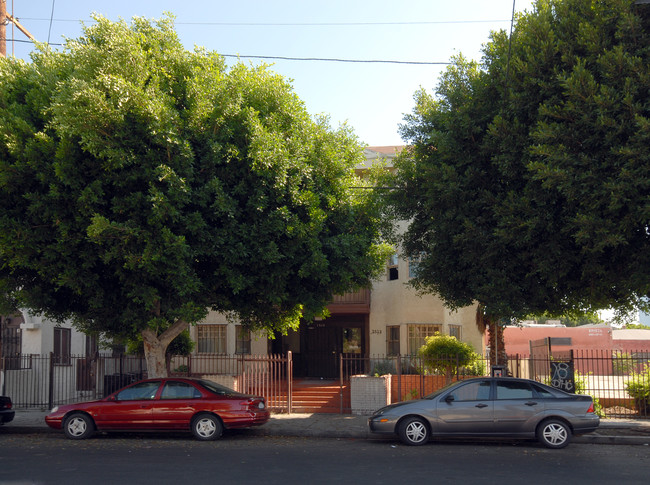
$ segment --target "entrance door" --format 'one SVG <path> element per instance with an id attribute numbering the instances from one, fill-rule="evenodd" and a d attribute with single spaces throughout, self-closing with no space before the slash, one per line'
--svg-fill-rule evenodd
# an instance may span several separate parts
<path id="1" fill-rule="evenodd" d="M 301 327 L 301 350 L 300 369 L 296 369 L 298 374 L 305 377 L 336 378 L 340 375 L 339 360 L 341 354 L 363 356 L 365 351 L 364 320 L 358 317 L 347 317 L 332 317 L 324 321 L 319 321 Z"/>
<path id="2" fill-rule="evenodd" d="M 301 374 L 306 377 L 336 378 L 338 374 L 337 366 L 338 356 L 341 352 L 342 348 L 342 335 L 341 328 L 337 327 L 328 326 L 320 322 L 314 323 L 301 329 L 301 351 L 303 368 Z"/>

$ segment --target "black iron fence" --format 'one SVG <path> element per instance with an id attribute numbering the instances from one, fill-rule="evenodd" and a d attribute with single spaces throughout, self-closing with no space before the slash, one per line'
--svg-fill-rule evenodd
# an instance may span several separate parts
<path id="1" fill-rule="evenodd" d="M 0 392 L 11 397 L 16 408 L 50 408 L 56 405 L 103 397 L 124 386 L 146 376 L 146 365 L 143 358 L 135 356 L 71 356 L 63 360 L 51 355 L 24 354 L 5 358 L 0 361 Z"/>
<path id="2" fill-rule="evenodd" d="M 570 391 L 588 394 L 594 397 L 603 415 L 613 417 L 650 418 L 650 352 L 644 351 L 574 351 L 542 357 L 509 356 L 508 366 L 497 371 L 510 376 L 528 378 Z M 11 397 L 16 408 L 49 408 L 61 404 L 104 397 L 127 384 L 147 377 L 146 362 L 139 356 L 72 356 L 63 362 L 50 355 L 24 355 L 0 359 L 0 393 Z M 264 396 L 272 410 L 291 413 L 293 388 L 293 366 L 292 353 L 281 355 L 234 355 L 208 354 L 172 358 L 169 367 L 171 375 L 207 378 L 242 392 Z M 444 359 L 433 369 L 416 356 L 363 356 L 340 354 L 339 359 L 340 396 L 347 396 L 351 377 L 356 375 L 377 376 L 390 376 L 390 403 L 425 396 L 452 381 L 491 374 L 494 368 L 487 359 L 481 357 L 465 366 L 454 356 Z M 351 407 L 349 402 L 341 403 L 341 412 L 349 411 Z"/>
<path id="3" fill-rule="evenodd" d="M 532 379 L 567 391 L 588 394 L 593 397 L 602 416 L 650 419 L 650 351 L 610 351 L 574 350 L 541 357 L 535 357 L 516 355 L 510 356 L 507 365 L 502 368 L 492 366 L 487 358 L 479 357 L 469 365 L 461 365 L 456 355 L 440 359 L 436 368 L 430 368 L 419 356 L 386 356 L 378 355 L 369 357 L 340 355 L 341 386 L 345 385 L 354 375 L 379 376 L 390 376 L 390 402 L 397 402 L 425 396 L 451 382 L 478 376 L 485 376 L 498 371 L 500 375 Z"/>
<path id="4" fill-rule="evenodd" d="M 98 355 L 93 357 L 81 356 L 70 356 L 63 360 L 51 355 L 23 355 L 0 359 L 0 394 L 11 396 L 15 408 L 34 408 L 49 409 L 56 405 L 105 397 L 124 386 L 147 377 L 146 362 L 142 356 L 121 355 L 117 356 Z M 175 356 L 169 361 L 170 375 L 207 378 L 241 392 L 265 396 L 270 408 L 290 412 L 292 383 L 287 377 L 292 375 L 292 361 L 290 352 L 286 355 L 233 355 L 209 354 L 186 357 Z"/>

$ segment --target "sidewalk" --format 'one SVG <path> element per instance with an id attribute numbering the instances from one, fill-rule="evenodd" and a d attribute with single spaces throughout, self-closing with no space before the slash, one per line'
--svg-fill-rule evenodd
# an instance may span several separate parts
<path id="1" fill-rule="evenodd" d="M 264 436 L 311 437 L 357 439 L 387 439 L 386 436 L 370 434 L 367 427 L 367 416 L 332 414 L 273 414 L 269 422 L 260 427 L 250 430 L 255 434 Z M 574 437 L 573 442 L 577 443 L 643 445 L 650 446 L 650 420 L 616 419 L 602 419 L 598 431 L 586 435 Z M 13 421 L 0 427 L 0 435 L 5 429 L 20 433 L 49 432 L 56 432 L 45 425 L 44 418 L 47 412 L 36 410 L 17 410 Z"/>

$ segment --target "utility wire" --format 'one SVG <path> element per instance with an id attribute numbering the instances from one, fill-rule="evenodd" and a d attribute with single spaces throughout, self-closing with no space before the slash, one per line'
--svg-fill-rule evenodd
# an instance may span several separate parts
<path id="1" fill-rule="evenodd" d="M 53 20 L 53 18 L 55 7 L 55 0 L 52 0 L 52 6 L 50 20 L 48 34 L 48 42 L 47 40 L 48 46 L 50 43 L 50 38 Z"/>
<path id="2" fill-rule="evenodd" d="M 390 60 L 370 59 L 372 60 L 354 59 L 332 58 L 304 57 L 270 56 L 248 55 L 222 54 L 217 53 L 223 57 L 230 58 L 252 59 L 275 60 L 283 60 L 309 62 L 309 61 L 318 62 L 362 63 L 387 64 L 416 65 L 450 65 L 450 62 L 434 61 L 410 61 Z M 22 39 L 8 39 L 3 40 L 14 42 L 32 43 L 31 41 Z M 51 46 L 62 46 L 65 44 L 57 43 L 47 43 Z"/>
<path id="3" fill-rule="evenodd" d="M 262 59 L 277 60 L 304 61 L 338 62 L 345 63 L 375 63 L 396 64 L 419 65 L 450 65 L 450 62 L 432 61 L 410 61 L 388 60 L 381 60 L 377 59 L 371 60 L 354 59 L 332 58 L 300 57 L 267 56 L 245 55 L 219 54 L 224 57 L 235 58 Z"/>
<path id="4" fill-rule="evenodd" d="M 273 26 L 294 26 L 298 27 L 305 26 L 378 26 L 419 25 L 467 24 L 480 23 L 503 23 L 510 22 L 510 19 L 495 19 L 493 20 L 465 20 L 431 21 L 416 21 L 394 22 L 309 22 L 295 23 L 233 22 L 195 22 L 189 21 L 185 22 L 179 21 L 173 21 L 177 25 L 198 25 L 221 26 L 252 26 L 256 27 Z M 52 19 L 57 22 L 85 22 L 89 20 L 75 19 Z M 39 21 L 46 21 L 50 19 L 31 17 L 20 17 L 24 20 Z"/>

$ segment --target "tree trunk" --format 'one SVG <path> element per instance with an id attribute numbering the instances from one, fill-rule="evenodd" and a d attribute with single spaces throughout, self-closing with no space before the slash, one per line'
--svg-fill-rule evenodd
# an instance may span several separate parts
<path id="1" fill-rule="evenodd" d="M 184 320 L 178 320 L 168 329 L 159 335 L 152 329 L 146 329 L 141 332 L 143 338 L 145 358 L 147 366 L 148 378 L 168 377 L 168 367 L 166 361 L 166 350 L 172 340 L 185 330 L 189 326 Z"/>
<path id="2" fill-rule="evenodd" d="M 488 337 L 489 357 L 491 365 L 507 365 L 507 356 L 505 348 L 504 333 L 504 329 L 495 318 L 485 315 L 484 308 L 480 303 L 477 308 L 476 320 L 477 325 L 481 331 L 487 331 Z"/>
<path id="3" fill-rule="evenodd" d="M 504 332 L 504 328 L 496 320 L 490 319 L 488 325 L 489 346 L 490 350 L 489 357 L 492 365 L 500 365 L 507 366 L 507 356 L 505 347 Z"/>

